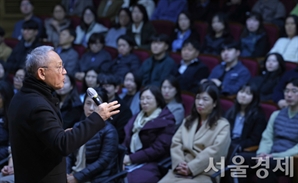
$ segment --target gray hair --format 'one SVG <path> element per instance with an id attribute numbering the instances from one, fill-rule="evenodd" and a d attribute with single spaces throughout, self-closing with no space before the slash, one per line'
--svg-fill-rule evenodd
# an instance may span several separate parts
<path id="1" fill-rule="evenodd" d="M 48 52 L 52 51 L 55 49 L 51 46 L 40 46 L 30 51 L 32 52 L 28 54 L 26 58 L 26 62 L 25 67 L 28 73 L 31 74 L 35 75 L 38 69 L 39 68 L 43 66 L 47 66 L 47 63 L 49 59 L 48 56 Z"/>

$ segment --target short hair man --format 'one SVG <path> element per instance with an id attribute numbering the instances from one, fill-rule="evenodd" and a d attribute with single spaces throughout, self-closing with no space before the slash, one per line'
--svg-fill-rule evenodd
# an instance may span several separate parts
<path id="1" fill-rule="evenodd" d="M 26 70 L 29 76 L 25 78 L 23 86 L 19 92 L 12 98 L 8 112 L 8 118 L 10 133 L 10 139 L 12 151 L 15 178 L 15 182 L 43 182 L 47 183 L 60 182 L 66 182 L 66 165 L 65 156 L 74 151 L 84 144 L 91 138 L 101 129 L 105 126 L 105 120 L 112 115 L 117 114 L 120 110 L 116 110 L 119 106 L 118 102 L 104 103 L 95 108 L 95 112 L 77 126 L 64 131 L 59 108 L 59 100 L 52 95 L 55 90 L 63 88 L 66 71 L 63 66 L 62 60 L 57 53 L 53 51 L 53 47 L 47 46 L 36 47 L 27 57 L 26 64 Z"/>
<path id="2" fill-rule="evenodd" d="M 145 60 L 141 66 L 140 71 L 139 69 L 138 74 L 142 80 L 142 84 L 143 86 L 152 85 L 160 86 L 162 81 L 175 69 L 176 69 L 176 65 L 174 61 L 167 53 L 167 51 L 169 47 L 169 38 L 167 35 L 163 34 L 158 34 L 151 37 L 151 51 L 153 55 L 153 56 Z"/>
<path id="3" fill-rule="evenodd" d="M 240 52 L 239 43 L 231 41 L 229 41 L 222 44 L 221 57 L 223 61 L 223 62 L 215 67 L 210 74 L 208 78 L 209 79 L 213 81 L 217 86 L 221 88 L 221 93 L 224 95 L 233 95 L 237 93 L 237 92 L 240 88 L 242 86 L 250 80 L 251 75 L 249 71 L 238 59 Z"/>

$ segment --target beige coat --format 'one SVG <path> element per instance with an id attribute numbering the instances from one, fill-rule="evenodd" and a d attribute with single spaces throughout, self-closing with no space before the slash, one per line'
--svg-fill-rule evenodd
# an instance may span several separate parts
<path id="1" fill-rule="evenodd" d="M 214 173 L 213 169 L 207 172 L 203 171 L 208 167 L 210 161 L 208 160 L 212 157 L 215 164 L 220 161 L 221 157 L 226 157 L 231 140 L 230 139 L 230 128 L 229 123 L 226 119 L 222 118 L 211 128 L 209 127 L 207 123 L 204 123 L 196 133 L 198 123 L 195 122 L 192 127 L 188 130 L 184 125 L 185 121 L 183 123 L 175 134 L 172 140 L 171 150 L 172 168 L 164 178 L 159 183 L 178 182 L 194 182 L 207 183 L 212 182 L 210 176 Z M 181 178 L 177 178 L 173 170 L 174 170 L 180 162 L 184 161 L 188 163 L 188 166 L 194 177 L 191 179 Z M 215 168 L 220 169 L 220 164 Z"/>

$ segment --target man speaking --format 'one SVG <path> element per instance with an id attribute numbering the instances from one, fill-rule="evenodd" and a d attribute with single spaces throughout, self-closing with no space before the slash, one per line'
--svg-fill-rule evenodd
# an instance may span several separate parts
<path id="1" fill-rule="evenodd" d="M 39 182 L 46 183 L 66 183 L 66 164 L 64 156 L 66 156 L 77 149 L 95 135 L 105 125 L 104 121 L 113 115 L 119 113 L 119 110 L 115 110 L 120 106 L 117 102 L 105 103 L 101 104 L 94 113 L 76 127 L 65 131 L 62 126 L 62 120 L 59 108 L 59 102 L 57 98 L 52 95 L 54 91 L 63 87 L 66 71 L 63 66 L 61 58 L 53 51 L 53 47 L 47 46 L 41 46 L 34 49 L 27 57 L 26 64 L 26 68 L 28 75 L 24 81 L 22 89 L 12 99 L 8 112 L 8 116 L 9 130 L 14 168 L 15 178 L 16 183 L 24 182 L 29 183 Z"/>

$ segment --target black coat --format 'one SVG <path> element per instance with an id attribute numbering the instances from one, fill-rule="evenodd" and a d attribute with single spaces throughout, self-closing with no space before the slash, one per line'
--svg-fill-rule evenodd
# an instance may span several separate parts
<path id="1" fill-rule="evenodd" d="M 15 181 L 17 183 L 21 182 L 66 183 L 66 165 L 65 156 L 73 152 L 95 135 L 101 129 L 106 125 L 101 117 L 96 113 L 91 114 L 88 118 L 75 127 L 70 131 L 65 132 L 62 126 L 62 120 L 59 108 L 59 100 L 51 94 L 55 91 L 43 82 L 30 75 L 24 81 L 23 88 L 12 98 L 8 112 L 8 116 L 9 132 L 13 158 Z"/>
<path id="2" fill-rule="evenodd" d="M 107 122 L 105 127 L 93 136 L 85 145 L 86 151 L 85 150 L 86 163 L 86 167 L 82 170 L 76 173 L 74 173 L 74 177 L 80 182 L 84 182 L 89 181 L 96 183 L 103 182 L 118 171 L 114 168 L 117 166 L 118 142 L 118 135 L 116 130 L 113 125 Z M 70 154 L 67 158 L 67 174 L 72 173 L 72 166 L 74 166 L 76 161 L 77 152 Z M 77 126 L 80 122 L 74 125 Z"/>

